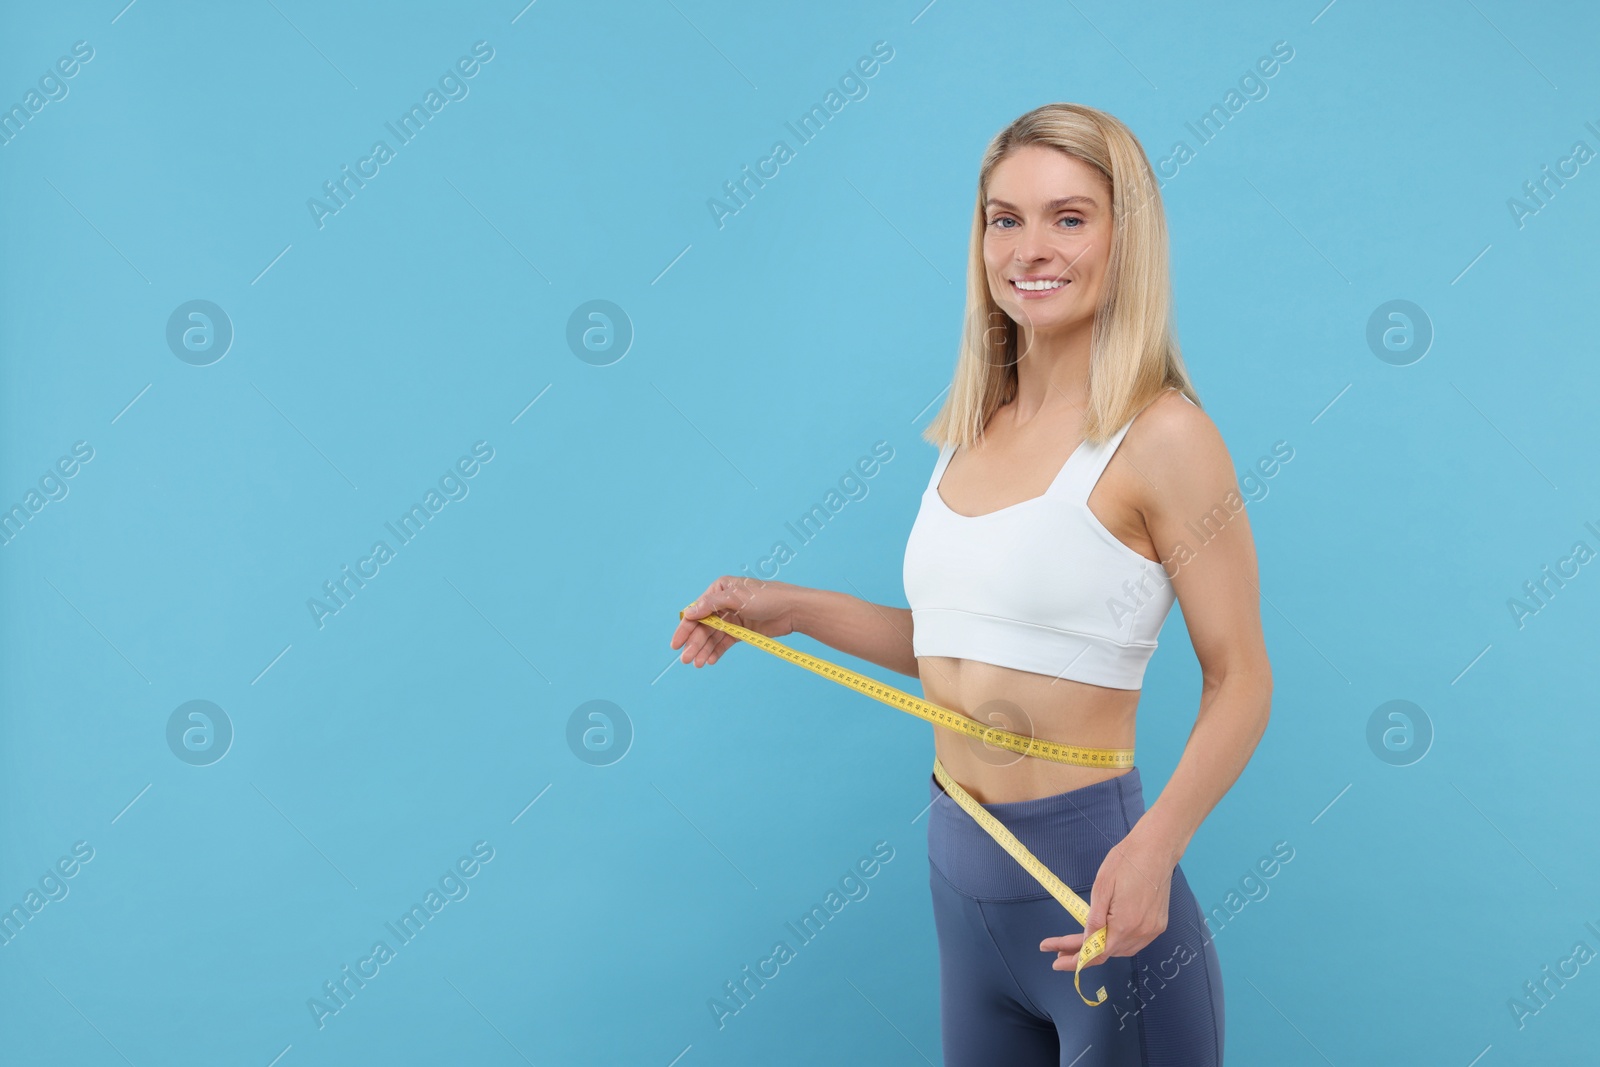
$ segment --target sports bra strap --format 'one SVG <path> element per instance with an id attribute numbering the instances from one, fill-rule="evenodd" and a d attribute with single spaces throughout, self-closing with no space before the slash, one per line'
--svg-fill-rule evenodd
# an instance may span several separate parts
<path id="1" fill-rule="evenodd" d="M 1071 457 L 1049 491 L 1081 504 L 1086 503 L 1095 485 L 1134 421 L 1130 420 L 1107 440 L 1097 445 L 1086 440 Z"/>
<path id="2" fill-rule="evenodd" d="M 953 457 L 954 447 L 948 444 L 940 445 L 940 450 L 929 481 L 929 488 L 937 487 L 946 468 Z"/>
<path id="3" fill-rule="evenodd" d="M 1097 446 L 1085 441 L 1070 458 L 1049 491 L 1053 494 L 1060 494 L 1080 504 L 1085 504 L 1103 472 L 1139 414 L 1139 412 L 1103 443 Z M 1178 394 L 1193 406 L 1194 402 L 1180 390 Z"/>

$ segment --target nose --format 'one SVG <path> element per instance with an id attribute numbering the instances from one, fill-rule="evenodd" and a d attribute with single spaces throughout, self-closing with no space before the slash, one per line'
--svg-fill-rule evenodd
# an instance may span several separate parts
<path id="1" fill-rule="evenodd" d="M 1015 254 L 1018 264 L 1033 264 L 1049 255 L 1049 250 L 1045 241 L 1036 231 L 1031 231 L 1020 236 L 1015 247 Z"/>

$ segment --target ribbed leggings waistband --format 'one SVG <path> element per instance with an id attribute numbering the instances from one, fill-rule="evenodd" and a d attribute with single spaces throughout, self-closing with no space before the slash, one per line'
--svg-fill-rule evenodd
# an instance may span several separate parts
<path id="1" fill-rule="evenodd" d="M 1079 895 L 1087 897 L 1100 866 L 1110 849 L 1128 833 L 1145 809 L 1139 770 L 1135 767 L 1110 779 L 1061 793 L 1024 801 L 984 804 L 984 808 L 1013 833 L 1046 866 Z M 1014 900 L 1049 896 L 1048 892 L 945 791 L 930 772 L 929 860 L 957 890 L 977 900 Z"/>

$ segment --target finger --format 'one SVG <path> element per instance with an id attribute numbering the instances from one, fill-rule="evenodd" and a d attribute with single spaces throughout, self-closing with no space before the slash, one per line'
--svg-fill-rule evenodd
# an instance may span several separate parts
<path id="1" fill-rule="evenodd" d="M 679 661 L 690 664 L 712 634 L 717 632 L 711 627 L 697 621 L 715 611 L 711 601 L 718 584 L 714 582 L 702 595 L 682 609 L 680 622 L 674 631 L 669 643 L 670 647 L 683 649 Z"/>
<path id="2" fill-rule="evenodd" d="M 692 661 L 693 665 L 697 668 L 704 666 L 715 647 L 715 634 L 706 637 L 700 644 Z"/>
<path id="3" fill-rule="evenodd" d="M 1103 887 L 1098 881 L 1092 887 L 1090 897 L 1090 911 L 1084 926 L 1084 937 L 1091 937 L 1100 929 L 1107 926 L 1109 914 L 1113 906 L 1111 885 L 1108 881 Z M 1107 948 L 1110 948 L 1109 930 Z M 1110 955 L 1107 950 L 1103 955 Z"/>
<path id="4" fill-rule="evenodd" d="M 1051 964 L 1053 970 L 1069 972 L 1077 971 L 1079 956 L 1078 949 L 1073 951 L 1061 953 Z"/>
<path id="5" fill-rule="evenodd" d="M 1095 952 L 1086 965 L 1092 965 L 1106 961 L 1113 955 L 1117 945 L 1113 943 L 1110 930 L 1106 928 L 1104 944 L 1096 951 L 1091 945 L 1091 951 Z M 1098 931 L 1090 931 L 1085 937 L 1085 943 L 1097 936 Z M 1080 943 L 1080 951 L 1084 945 Z"/>
<path id="6" fill-rule="evenodd" d="M 720 632 L 714 632 L 695 662 L 697 667 L 708 665 L 713 662 L 719 657 L 722 650 L 737 639 Z"/>
<path id="7" fill-rule="evenodd" d="M 1040 944 L 1040 951 L 1076 952 L 1084 936 L 1082 932 L 1045 938 Z"/>
<path id="8" fill-rule="evenodd" d="M 1107 962 L 1114 957 L 1129 957 L 1145 946 L 1143 943 L 1131 937 L 1128 931 L 1119 925 L 1115 928 L 1107 927 L 1104 947 L 1093 959 L 1093 963 Z"/>
<path id="9" fill-rule="evenodd" d="M 704 626 L 698 626 L 699 633 L 691 639 L 686 651 L 685 662 L 702 667 L 717 648 L 718 639 L 733 640 L 723 633 Z"/>
<path id="10" fill-rule="evenodd" d="M 706 628 L 694 623 L 694 628 L 685 641 L 679 657 L 680 662 L 687 664 L 693 663 L 696 656 L 708 639 L 706 632 Z"/>
<path id="11" fill-rule="evenodd" d="M 703 667 L 709 661 L 711 654 L 715 649 L 715 637 L 710 637 L 703 642 L 696 655 L 693 661 L 693 665 L 697 668 Z"/>
<path id="12" fill-rule="evenodd" d="M 701 627 L 705 632 L 702 643 L 697 646 L 697 666 L 715 662 L 725 650 L 743 639 L 734 635 L 707 627 Z"/>
<path id="13" fill-rule="evenodd" d="M 1103 888 L 1097 884 L 1091 891 L 1091 905 L 1088 917 L 1084 925 L 1086 934 L 1092 934 L 1098 929 L 1106 925 L 1111 903 L 1111 890 L 1109 885 Z"/>
<path id="14" fill-rule="evenodd" d="M 714 648 L 707 663 L 716 663 L 726 651 L 734 645 L 740 643 L 740 639 L 724 633 L 718 633 L 714 639 Z"/>
<path id="15" fill-rule="evenodd" d="M 694 620 L 685 618 L 681 621 L 674 630 L 669 641 L 669 647 L 676 649 L 682 647 L 686 642 L 692 640 L 697 634 L 707 630 L 705 626 Z"/>
<path id="16" fill-rule="evenodd" d="M 714 632 L 715 627 L 700 621 L 712 616 L 726 617 L 735 606 L 733 602 L 735 598 L 725 590 L 713 587 L 685 606 L 681 611 L 681 625 L 687 627 L 696 632 Z"/>

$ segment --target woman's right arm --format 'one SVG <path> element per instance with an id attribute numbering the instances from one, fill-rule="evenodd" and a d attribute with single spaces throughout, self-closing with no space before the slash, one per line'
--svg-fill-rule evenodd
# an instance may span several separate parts
<path id="1" fill-rule="evenodd" d="M 902 674 L 919 677 L 918 665 L 912 650 L 912 617 L 910 609 L 874 604 L 857 597 L 830 590 L 794 587 L 796 600 L 795 629 L 833 648 Z"/>
<path id="2" fill-rule="evenodd" d="M 908 676 L 918 677 L 917 662 L 912 651 L 912 622 L 910 609 L 873 604 L 848 594 L 744 577 L 718 578 L 693 604 L 685 608 L 683 618 L 670 641 L 671 648 L 683 648 L 679 661 L 701 666 L 716 662 L 738 638 L 695 621 L 712 613 L 769 637 L 779 638 L 798 631 L 838 650 Z"/>

